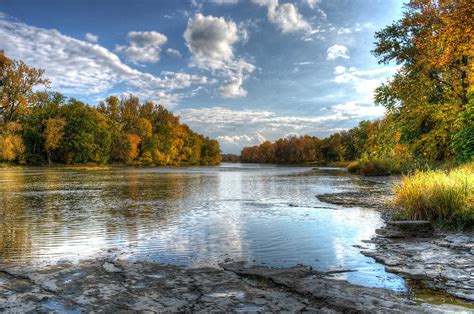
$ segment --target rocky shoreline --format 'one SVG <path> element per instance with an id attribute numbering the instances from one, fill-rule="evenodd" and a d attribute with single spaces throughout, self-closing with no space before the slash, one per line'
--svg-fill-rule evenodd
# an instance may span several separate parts
<path id="1" fill-rule="evenodd" d="M 380 184 L 375 193 L 363 191 L 347 192 L 332 194 L 318 195 L 318 200 L 347 207 L 362 207 L 373 208 L 382 212 L 382 218 L 388 223 L 385 227 L 377 231 L 377 235 L 366 242 L 374 244 L 373 248 L 368 250 L 361 246 L 362 254 L 373 258 L 378 262 L 384 265 L 387 271 L 398 274 L 415 286 L 421 289 L 428 288 L 436 291 L 440 291 L 474 304 L 474 233 L 463 233 L 445 232 L 426 228 L 426 224 L 420 225 L 414 225 L 409 228 L 399 226 L 389 221 L 393 210 L 388 204 L 391 195 L 389 185 L 394 181 L 387 177 L 381 177 L 373 181 Z"/>
<path id="2" fill-rule="evenodd" d="M 283 269 L 276 269 L 258 266 L 248 267 L 241 263 L 223 264 L 220 269 L 212 268 L 189 268 L 151 263 L 110 260 L 80 262 L 79 264 L 65 264 L 48 267 L 40 270 L 6 269 L 0 270 L 0 312 L 14 313 L 21 312 L 67 312 L 71 313 L 96 312 L 265 312 L 318 312 L 329 313 L 352 312 L 408 312 L 425 313 L 464 312 L 469 309 L 455 305 L 434 305 L 419 300 L 410 295 L 398 294 L 390 290 L 362 287 L 332 278 L 330 273 L 318 273 L 307 267 L 301 266 Z"/>

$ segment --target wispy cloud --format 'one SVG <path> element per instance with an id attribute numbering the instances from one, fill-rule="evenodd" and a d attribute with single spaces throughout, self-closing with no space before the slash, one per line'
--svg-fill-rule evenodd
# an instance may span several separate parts
<path id="1" fill-rule="evenodd" d="M 161 76 L 154 75 L 134 69 L 123 63 L 117 55 L 102 46 L 67 36 L 57 30 L 34 27 L 12 19 L 0 13 L 0 40 L 2 47 L 8 56 L 16 59 L 20 59 L 32 66 L 45 69 L 45 74 L 52 82 L 52 87 L 64 93 L 88 96 L 95 98 L 103 96 L 107 93 L 111 93 L 116 86 L 122 86 L 125 91 L 135 93 L 151 100 L 172 100 L 164 105 L 174 105 L 181 95 L 175 92 L 195 84 L 205 84 L 209 81 L 206 76 L 193 75 L 185 73 L 167 73 Z M 133 35 L 132 40 L 139 40 Z"/>

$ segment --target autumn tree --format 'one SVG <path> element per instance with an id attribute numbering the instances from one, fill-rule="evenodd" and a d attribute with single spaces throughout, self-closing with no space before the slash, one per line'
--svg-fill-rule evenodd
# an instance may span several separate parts
<path id="1" fill-rule="evenodd" d="M 45 143 L 44 144 L 44 150 L 46 151 L 47 155 L 48 164 L 52 164 L 51 154 L 54 150 L 58 149 L 63 139 L 64 133 L 64 128 L 67 122 L 63 119 L 57 119 L 51 118 L 46 121 L 46 126 L 43 135 Z"/>
<path id="2" fill-rule="evenodd" d="M 40 85 L 48 85 L 49 81 L 43 78 L 44 71 L 42 70 L 28 67 L 24 62 L 8 59 L 2 56 L 2 62 L 0 62 L 0 76 L 2 79 L 3 87 L 0 91 L 0 122 L 6 123 L 17 119 L 19 115 L 26 113 L 36 102 L 36 94 L 33 87 Z"/>
<path id="3" fill-rule="evenodd" d="M 381 63 L 395 62 L 402 66 L 397 74 L 387 83 L 377 88 L 375 97 L 376 102 L 385 106 L 395 122 L 400 135 L 398 144 L 407 146 L 415 158 L 423 158 L 429 160 L 444 160 L 452 157 L 451 142 L 454 135 L 470 125 L 473 121 L 459 122 L 463 113 L 469 106 L 470 89 L 472 85 L 473 35 L 472 25 L 474 5 L 470 0 L 445 1 L 413 0 L 407 4 L 403 18 L 395 22 L 376 34 L 376 48 L 373 52 Z"/>
<path id="4" fill-rule="evenodd" d="M 24 163 L 24 158 L 25 146 L 21 137 L 22 128 L 21 124 L 14 122 L 8 122 L 5 126 L 2 132 L 0 132 L 0 160 L 8 162 L 13 162 Z"/>

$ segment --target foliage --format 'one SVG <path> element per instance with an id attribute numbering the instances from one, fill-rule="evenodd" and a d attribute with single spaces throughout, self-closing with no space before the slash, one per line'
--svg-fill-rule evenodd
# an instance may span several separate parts
<path id="1" fill-rule="evenodd" d="M 435 161 L 453 158 L 454 151 L 467 143 L 463 140 L 469 131 L 463 129 L 470 126 L 456 122 L 472 104 L 468 100 L 473 80 L 472 61 L 474 54 L 472 47 L 474 43 L 472 25 L 474 5 L 470 0 L 448 1 L 412 0 L 407 5 L 403 18 L 376 33 L 376 47 L 373 52 L 381 63 L 395 62 L 402 66 L 395 76 L 376 90 L 375 99 L 377 103 L 386 107 L 393 122 L 394 128 L 399 135 L 398 144 L 403 145 L 413 158 L 419 158 Z M 451 144 L 457 133 L 458 143 L 457 149 Z"/>
<path id="2" fill-rule="evenodd" d="M 29 109 L 33 106 L 36 101 L 36 94 L 33 89 L 34 86 L 39 85 L 46 85 L 50 82 L 43 78 L 44 71 L 37 69 L 28 67 L 23 61 L 16 61 L 8 59 L 0 52 L 0 75 L 3 80 L 3 87 L 0 93 L 0 121 L 7 123 L 11 121 L 15 121 L 19 115 L 27 113 Z"/>
<path id="3" fill-rule="evenodd" d="M 234 154 L 222 154 L 222 161 L 225 162 L 240 162 L 240 155 Z"/>
<path id="4" fill-rule="evenodd" d="M 386 159 L 369 159 L 366 158 L 356 161 L 355 161 L 348 165 L 348 172 L 358 174 L 369 176 L 379 176 L 395 174 L 400 173 L 400 168 L 394 160 Z"/>
<path id="5" fill-rule="evenodd" d="M 180 123 L 178 118 L 162 106 L 149 102 L 141 104 L 138 98 L 132 96 L 127 98 L 109 97 L 96 107 L 89 106 L 75 99 L 69 99 L 58 93 L 43 91 L 34 91 L 35 85 L 44 85 L 48 81 L 42 78 L 43 71 L 27 67 L 23 62 L 10 60 L 0 55 L 1 75 L 6 85 L 4 91 L 0 96 L 0 161 L 15 163 L 40 164 L 48 163 L 83 164 L 91 163 L 102 164 L 110 162 L 134 165 L 213 165 L 221 162 L 220 149 L 218 142 L 193 132 L 187 125 Z"/>
<path id="6" fill-rule="evenodd" d="M 398 217 L 404 217 L 409 220 L 430 220 L 445 225 L 461 228 L 474 228 L 474 167 L 472 163 L 469 167 L 464 167 L 447 172 L 439 170 L 421 171 L 416 172 L 412 175 L 404 176 L 400 184 L 395 186 L 395 194 L 394 203 L 402 210 Z"/>
<path id="7" fill-rule="evenodd" d="M 456 160 L 461 163 L 468 162 L 474 158 L 474 98 L 472 94 L 470 96 L 470 105 L 467 110 L 463 113 L 457 123 L 461 125 L 458 132 L 453 135 L 452 148 L 454 152 Z"/>

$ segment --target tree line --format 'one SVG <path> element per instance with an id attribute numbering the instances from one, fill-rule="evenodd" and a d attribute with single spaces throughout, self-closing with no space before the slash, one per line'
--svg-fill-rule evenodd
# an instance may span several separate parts
<path id="1" fill-rule="evenodd" d="M 56 163 L 67 164 L 83 164 L 92 163 L 96 164 L 117 163 L 131 165 L 213 165 L 221 162 L 220 149 L 217 141 L 194 132 L 185 124 L 180 123 L 179 118 L 160 105 L 150 102 L 141 103 L 137 97 L 132 96 L 120 98 L 113 96 L 108 97 L 97 106 L 90 106 L 74 98 L 67 98 L 62 94 L 48 90 L 49 81 L 43 77 L 44 71 L 29 67 L 21 61 L 12 60 L 0 53 L 0 75 L 3 85 L 0 90 L 0 161 L 20 164 L 39 165 Z M 47 88 L 38 92 L 42 86 Z"/>
<path id="2" fill-rule="evenodd" d="M 406 5 L 403 18 L 375 33 L 375 48 L 372 52 L 381 64 L 395 63 L 401 67 L 391 79 L 377 88 L 374 97 L 375 103 L 386 108 L 386 115 L 377 121 L 362 121 L 356 128 L 334 134 L 324 139 L 307 136 L 280 139 L 273 143 L 265 142 L 257 146 L 244 148 L 241 153 L 241 161 L 246 162 L 302 163 L 318 161 L 347 161 L 359 159 L 370 160 L 385 160 L 393 164 L 412 164 L 442 162 L 454 160 L 461 163 L 471 161 L 474 155 L 474 93 L 473 89 L 474 75 L 473 63 L 474 51 L 474 32 L 472 27 L 474 4 L 471 0 L 412 0 Z"/>

